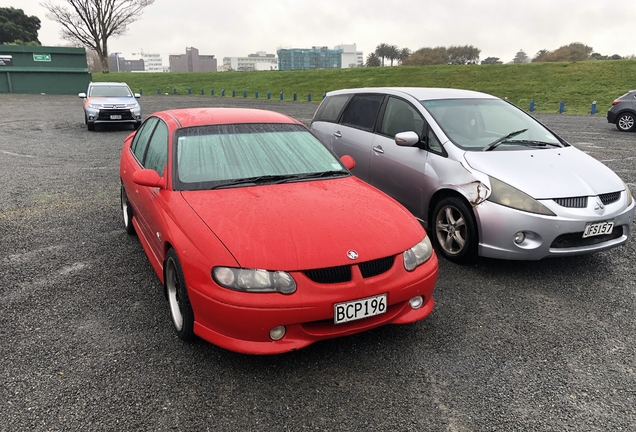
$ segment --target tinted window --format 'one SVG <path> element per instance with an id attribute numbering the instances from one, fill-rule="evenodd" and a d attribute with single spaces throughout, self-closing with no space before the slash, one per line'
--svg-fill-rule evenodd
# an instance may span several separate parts
<path id="1" fill-rule="evenodd" d="M 387 103 L 380 130 L 380 133 L 392 137 L 401 132 L 410 131 L 416 132 L 421 139 L 424 123 L 424 119 L 410 104 L 403 100 L 394 97 L 390 97 Z"/>
<path id="2" fill-rule="evenodd" d="M 163 121 L 159 121 L 151 138 L 145 158 L 144 163 L 144 167 L 148 169 L 152 169 L 158 172 L 160 176 L 163 175 L 164 168 L 167 162 L 168 138 L 168 128 Z"/>
<path id="3" fill-rule="evenodd" d="M 341 121 L 342 124 L 358 128 L 369 131 L 372 131 L 380 108 L 384 97 L 384 95 L 374 94 L 370 94 L 366 95 L 355 95 L 346 108 Z"/>
<path id="4" fill-rule="evenodd" d="M 143 160 L 150 137 L 158 120 L 156 117 L 151 117 L 141 126 L 135 135 L 133 142 L 131 146 L 131 150 L 142 167 L 143 165 Z"/>
<path id="5" fill-rule="evenodd" d="M 352 95 L 337 95 L 327 97 L 321 104 L 319 108 L 314 117 L 314 121 L 336 122 L 338 119 L 346 103 Z"/>

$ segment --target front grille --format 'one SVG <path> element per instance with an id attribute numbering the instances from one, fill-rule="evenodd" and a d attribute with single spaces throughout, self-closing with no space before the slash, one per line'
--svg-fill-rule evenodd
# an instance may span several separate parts
<path id="1" fill-rule="evenodd" d="M 351 265 L 342 266 L 311 270 L 307 270 L 303 272 L 308 278 L 317 283 L 326 284 L 341 283 L 351 281 Z"/>
<path id="2" fill-rule="evenodd" d="M 388 257 L 366 262 L 359 264 L 359 267 L 363 277 L 367 278 L 379 275 L 388 271 L 392 267 L 395 260 L 395 256 Z"/>
<path id="3" fill-rule="evenodd" d="M 621 192 L 619 191 L 620 192 L 616 192 L 598 195 L 604 205 L 607 205 L 615 202 L 619 200 L 620 198 Z"/>
<path id="4" fill-rule="evenodd" d="M 308 270 L 302 272 L 311 280 L 317 283 L 324 284 L 344 283 L 351 280 L 351 265 L 340 266 L 327 268 Z M 385 273 L 391 269 L 395 260 L 395 256 L 390 256 L 358 264 L 361 273 L 363 278 L 370 278 Z"/>
<path id="5" fill-rule="evenodd" d="M 588 197 L 585 196 L 581 197 L 558 198 L 552 200 L 561 206 L 569 208 L 587 208 L 587 203 Z"/>
<path id="6" fill-rule="evenodd" d="M 611 240 L 619 238 L 623 235 L 623 229 L 622 225 L 617 227 L 614 227 L 613 232 L 609 234 L 589 237 L 585 238 L 582 238 L 583 232 L 564 234 L 556 238 L 552 243 L 550 247 L 553 248 L 567 248 L 585 246 L 599 244 Z"/>
<path id="7" fill-rule="evenodd" d="M 97 120 L 102 120 L 111 121 L 111 115 L 121 115 L 121 120 L 133 120 L 133 117 L 131 111 L 127 109 L 115 109 L 107 110 L 101 109 L 99 113 Z"/>

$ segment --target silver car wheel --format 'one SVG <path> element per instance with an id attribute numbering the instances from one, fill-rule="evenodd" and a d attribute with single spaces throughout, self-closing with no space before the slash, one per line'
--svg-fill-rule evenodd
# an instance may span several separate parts
<path id="1" fill-rule="evenodd" d="M 164 266 L 164 282 L 167 300 L 168 300 L 171 318 L 176 332 L 179 337 L 184 340 L 191 340 L 194 336 L 194 314 L 190 302 L 182 269 L 176 254 L 173 249 L 170 249 L 167 254 Z"/>
<path id="2" fill-rule="evenodd" d="M 462 251 L 466 244 L 467 232 L 466 224 L 462 213 L 456 208 L 450 205 L 446 205 L 438 214 L 436 224 L 436 233 L 439 244 L 448 255 L 457 255 Z"/>
<path id="3" fill-rule="evenodd" d="M 625 132 L 633 130 L 636 124 L 636 120 L 633 114 L 628 113 L 624 113 L 619 116 L 616 123 L 618 129 Z"/>

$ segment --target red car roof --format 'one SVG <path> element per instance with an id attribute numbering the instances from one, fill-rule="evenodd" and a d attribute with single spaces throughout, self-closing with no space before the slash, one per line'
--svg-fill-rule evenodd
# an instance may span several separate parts
<path id="1" fill-rule="evenodd" d="M 169 116 L 176 120 L 182 127 L 186 127 L 219 124 L 249 123 L 292 123 L 301 124 L 300 122 L 286 115 L 270 111 L 255 109 L 233 108 L 187 108 L 183 109 L 170 110 L 154 113 L 160 117 Z"/>

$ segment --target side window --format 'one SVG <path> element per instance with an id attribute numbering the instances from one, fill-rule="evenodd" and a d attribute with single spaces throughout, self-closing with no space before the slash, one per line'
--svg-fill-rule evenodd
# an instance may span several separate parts
<path id="1" fill-rule="evenodd" d="M 150 141 L 144 162 L 144 167 L 148 169 L 152 169 L 158 172 L 161 177 L 163 174 L 164 168 L 167 162 L 168 146 L 168 129 L 163 121 L 158 121 L 157 125 Z"/>
<path id="2" fill-rule="evenodd" d="M 428 129 L 427 133 L 428 141 L 428 149 L 433 152 L 441 154 L 445 152 L 444 151 L 439 140 L 436 136 L 434 132 L 429 128 L 426 129 Z"/>
<path id="3" fill-rule="evenodd" d="M 156 117 L 151 117 L 140 127 L 135 136 L 131 145 L 131 150 L 135 156 L 138 162 L 143 166 L 143 160 L 148 144 L 149 139 L 153 131 L 158 120 Z"/>
<path id="4" fill-rule="evenodd" d="M 381 127 L 379 132 L 390 137 L 394 137 L 398 133 L 408 131 L 416 132 L 421 139 L 425 122 L 419 112 L 404 100 L 393 97 L 390 97 L 387 103 L 383 118 Z"/>
<path id="5" fill-rule="evenodd" d="M 338 119 L 344 107 L 352 95 L 337 95 L 327 97 L 321 104 L 316 113 L 313 120 L 314 121 L 337 122 Z"/>
<path id="6" fill-rule="evenodd" d="M 362 95 L 355 95 L 346 108 L 341 121 L 341 124 L 369 131 L 373 130 L 377 116 L 384 98 L 384 95 L 380 94 L 364 94 Z"/>

